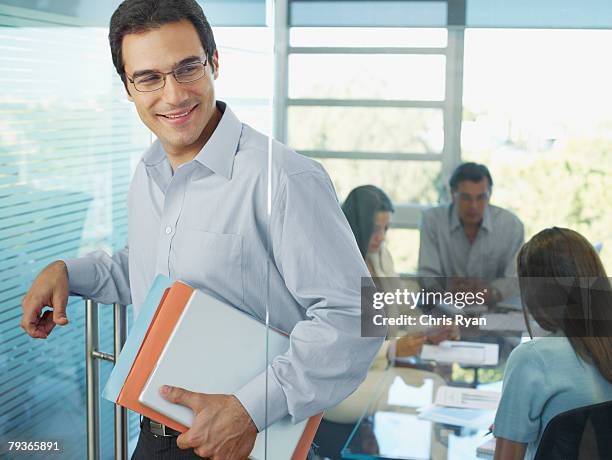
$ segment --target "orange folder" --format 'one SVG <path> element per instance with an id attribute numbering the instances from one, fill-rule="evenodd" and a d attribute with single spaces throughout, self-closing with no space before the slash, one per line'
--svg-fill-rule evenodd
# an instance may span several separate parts
<path id="1" fill-rule="evenodd" d="M 177 282 L 166 292 L 157 309 L 143 342 L 117 400 L 117 404 L 135 411 L 147 417 L 181 432 L 187 431 L 188 427 L 178 423 L 140 403 L 138 399 L 168 340 L 187 302 L 193 293 L 193 288 L 185 284 Z"/>

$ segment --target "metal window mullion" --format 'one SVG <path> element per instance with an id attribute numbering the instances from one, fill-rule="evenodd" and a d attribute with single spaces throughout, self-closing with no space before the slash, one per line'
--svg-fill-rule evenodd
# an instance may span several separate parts
<path id="1" fill-rule="evenodd" d="M 401 229 L 418 229 L 419 227 L 422 212 L 430 207 L 429 205 L 413 204 L 399 204 L 395 206 L 395 211 L 393 219 L 392 228 Z"/>
<path id="2" fill-rule="evenodd" d="M 288 54 L 345 54 L 384 55 L 445 55 L 447 51 L 447 47 L 313 47 L 302 46 L 298 47 L 288 47 Z"/>
<path id="3" fill-rule="evenodd" d="M 399 152 L 395 153 L 391 152 L 351 151 L 312 150 L 297 150 L 298 153 L 313 158 L 341 159 L 362 160 L 379 160 L 402 161 L 442 161 L 442 155 L 437 153 L 411 153 Z"/>
<path id="4" fill-rule="evenodd" d="M 448 27 L 448 52 L 446 64 L 446 89 L 444 109 L 444 143 L 442 163 L 442 173 L 443 183 L 447 184 L 453 171 L 461 163 L 461 135 L 462 113 L 463 71 L 464 47 L 464 27 L 460 26 Z"/>
<path id="5" fill-rule="evenodd" d="M 375 108 L 427 108 L 442 109 L 446 106 L 444 101 L 399 100 L 360 99 L 332 99 L 298 98 L 287 98 L 287 106 L 322 107 L 352 107 Z"/>
<path id="6" fill-rule="evenodd" d="M 287 110 L 288 88 L 288 60 L 289 38 L 289 7 L 288 0 L 276 0 L 274 4 L 274 50 L 275 86 L 273 98 L 273 137 L 282 143 L 287 143 Z"/>

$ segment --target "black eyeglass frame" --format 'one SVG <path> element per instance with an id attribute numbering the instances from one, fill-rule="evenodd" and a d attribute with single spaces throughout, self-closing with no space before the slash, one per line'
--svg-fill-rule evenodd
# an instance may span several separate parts
<path id="1" fill-rule="evenodd" d="M 164 88 L 166 84 L 166 79 L 168 75 L 172 74 L 176 81 L 181 84 L 186 84 L 194 82 L 199 80 L 206 75 L 206 68 L 208 59 L 207 58 L 195 60 L 182 65 L 168 72 L 154 71 L 145 75 L 161 75 L 163 79 L 162 85 L 158 88 L 150 90 L 142 90 L 137 87 L 134 79 L 125 73 L 126 78 L 132 83 L 137 92 L 152 92 L 157 91 Z M 186 81 L 182 81 L 178 79 L 176 72 L 185 67 L 195 64 L 195 63 L 199 63 L 203 64 L 204 73 L 200 76 L 192 80 Z"/>

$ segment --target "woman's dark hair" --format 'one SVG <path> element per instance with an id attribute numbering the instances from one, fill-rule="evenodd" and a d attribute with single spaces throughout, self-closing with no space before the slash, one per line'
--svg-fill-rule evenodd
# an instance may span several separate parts
<path id="1" fill-rule="evenodd" d="M 374 227 L 375 213 L 383 211 L 394 212 L 394 207 L 389 197 L 378 187 L 371 185 L 364 185 L 356 188 L 351 191 L 342 205 L 342 209 L 355 236 L 358 246 L 363 257 L 365 258 L 368 248 L 370 239 L 373 233 Z"/>
<path id="2" fill-rule="evenodd" d="M 125 0 L 117 8 L 111 17 L 109 31 L 109 40 L 113 64 L 127 89 L 127 85 L 122 54 L 122 42 L 125 35 L 133 33 L 141 33 L 164 25 L 182 20 L 188 20 L 193 24 L 199 36 L 201 43 L 209 62 L 212 62 L 212 57 L 216 49 L 216 45 L 211 27 L 199 4 L 194 0 Z"/>
<path id="3" fill-rule="evenodd" d="M 471 162 L 467 162 L 458 166 L 454 171 L 450 179 L 449 184 L 451 191 L 455 192 L 460 182 L 466 181 L 479 182 L 485 178 L 488 180 L 489 188 L 491 190 L 493 185 L 493 181 L 488 168 L 484 165 Z"/>
<path id="4" fill-rule="evenodd" d="M 550 331 L 562 331 L 569 339 L 574 349 L 585 361 L 593 363 L 599 371 L 608 381 L 612 382 L 612 293 L 609 280 L 599 257 L 592 245 L 580 234 L 569 229 L 553 227 L 540 232 L 522 247 L 517 258 L 519 282 L 526 323 L 531 335 L 527 312 L 531 313 L 536 322 L 544 329 Z"/>

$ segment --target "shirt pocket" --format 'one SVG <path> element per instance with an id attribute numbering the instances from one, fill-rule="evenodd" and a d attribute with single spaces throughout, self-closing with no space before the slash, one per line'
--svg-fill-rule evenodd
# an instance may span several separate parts
<path id="1" fill-rule="evenodd" d="M 242 306 L 244 302 L 243 275 L 243 259 L 242 236 L 238 234 L 215 233 L 197 229 L 185 229 L 182 233 L 175 256 L 177 272 L 180 280 L 185 282 L 199 289 L 206 289 L 216 294 L 234 306 Z"/>

